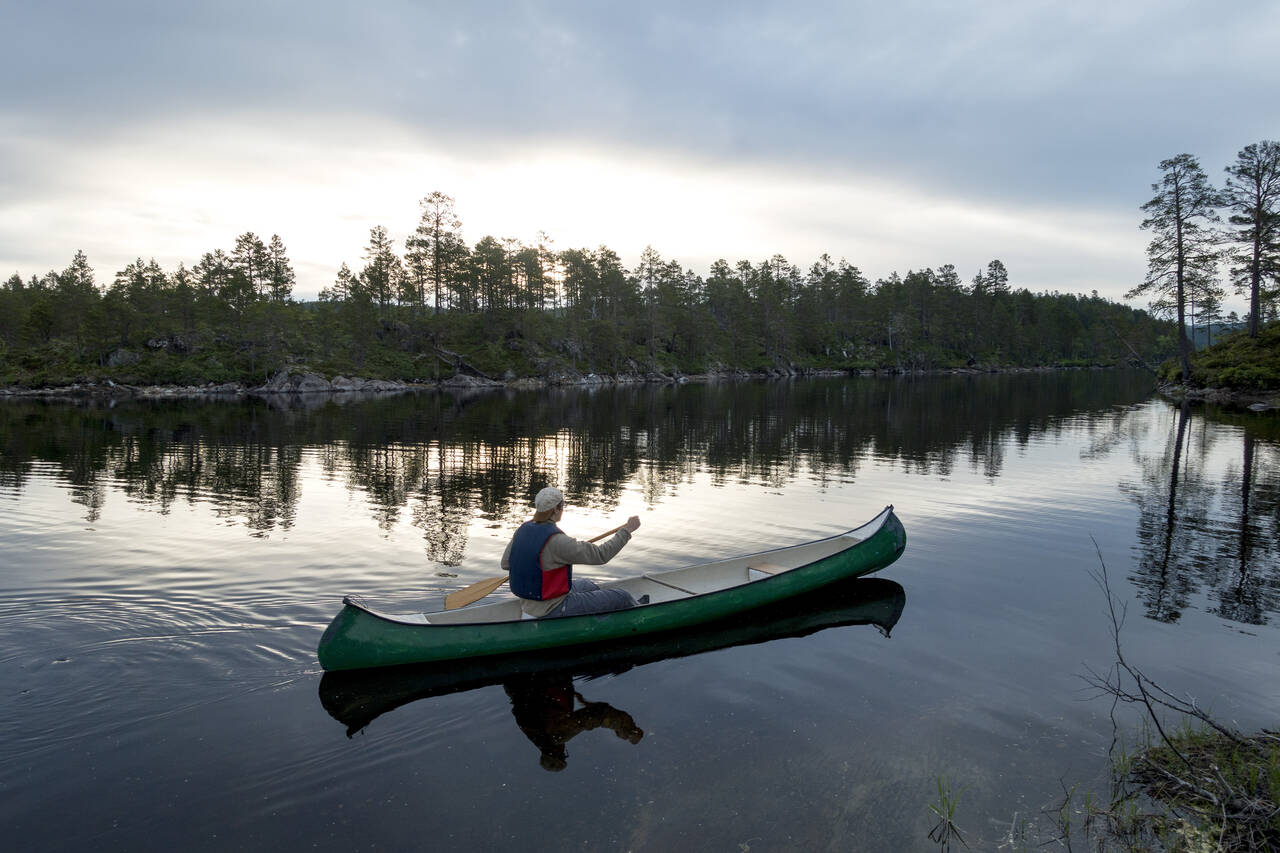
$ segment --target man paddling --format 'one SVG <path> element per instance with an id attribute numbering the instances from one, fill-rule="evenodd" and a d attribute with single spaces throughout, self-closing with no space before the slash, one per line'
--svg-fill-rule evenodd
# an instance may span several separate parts
<path id="1" fill-rule="evenodd" d="M 573 564 L 600 565 L 607 563 L 624 547 L 640 524 L 638 516 L 632 516 L 614 535 L 598 545 L 569 537 L 556 526 L 563 516 L 564 504 L 562 491 L 547 486 L 535 495 L 535 515 L 517 530 L 502 556 L 502 567 L 510 573 L 510 589 L 521 599 L 523 612 L 532 617 L 580 615 L 626 609 L 648 601 L 644 595 L 639 603 L 630 593 L 620 589 L 602 589 L 590 580 L 572 578 Z"/>

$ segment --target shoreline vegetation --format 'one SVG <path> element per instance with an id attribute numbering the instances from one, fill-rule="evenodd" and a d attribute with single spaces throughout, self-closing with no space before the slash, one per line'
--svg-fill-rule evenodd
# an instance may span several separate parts
<path id="1" fill-rule="evenodd" d="M 1246 345 L 1237 334 L 1194 356 L 1196 371 L 1180 370 L 1174 356 L 1188 339 L 1159 299 L 1148 312 L 1092 295 L 1017 289 L 1005 264 L 994 258 L 966 283 L 951 263 L 870 280 L 854 264 L 823 254 L 805 270 L 777 253 L 760 262 L 717 260 L 703 276 L 647 247 L 632 270 L 607 246 L 553 250 L 545 233 L 533 245 L 487 236 L 468 246 L 452 198 L 436 191 L 421 200 L 421 219 L 398 247 L 385 226 L 371 228 L 358 272 L 344 264 L 314 302 L 294 299 L 295 273 L 281 237 L 241 233 L 230 250 L 207 251 L 196 264 L 168 269 L 140 257 L 101 286 L 83 251 L 64 269 L 24 278 L 16 272 L 0 285 L 0 396 L 218 396 L 247 394 L 384 392 L 434 388 L 526 388 L 826 375 L 910 375 L 1139 366 L 1158 374 L 1167 396 L 1242 406 L 1280 407 L 1280 324 L 1270 323 Z"/>
<path id="2" fill-rule="evenodd" d="M 1107 815 L 1113 836 L 1132 843 L 1132 849 L 1147 849 L 1146 842 L 1159 839 L 1164 850 L 1274 851 L 1280 843 L 1280 733 L 1266 729 L 1250 736 L 1209 721 L 1182 724 L 1178 729 L 1158 735 L 1148 730 L 1135 754 L 1118 757 L 1115 771 L 1120 786 L 1128 795 Z M 1144 808 L 1135 801 L 1144 798 L 1152 807 Z"/>
<path id="3" fill-rule="evenodd" d="M 1244 407 L 1257 411 L 1280 409 L 1280 323 L 1273 322 L 1261 327 L 1257 336 L 1251 336 L 1244 331 L 1232 333 L 1213 345 L 1192 354 L 1190 375 L 1183 379 L 1181 362 L 1172 359 L 1162 364 L 1157 374 L 1161 394 L 1179 403 L 1185 401 Z"/>
<path id="4" fill-rule="evenodd" d="M 703 275 L 647 247 L 632 269 L 609 247 L 554 249 L 544 233 L 533 245 L 487 236 L 471 246 L 464 241 L 452 198 L 438 192 L 421 199 L 421 217 L 398 245 L 385 226 L 371 228 L 361 267 L 342 266 L 314 302 L 294 299 L 294 270 L 281 237 L 241 233 L 230 250 L 207 251 L 194 265 L 166 269 L 140 257 L 101 285 L 82 251 L 64 269 L 26 278 L 16 272 L 0 285 L 0 388 L 223 388 L 270 389 L 282 374 L 314 376 L 302 385 L 348 385 L 350 377 L 406 385 L 556 385 L 601 382 L 678 381 L 686 377 L 768 376 L 1007 369 L 1156 364 L 1176 351 L 1178 332 L 1172 322 L 1098 296 L 1027 291 L 996 258 L 965 281 L 951 263 L 871 280 L 850 262 L 823 254 L 805 269 L 777 253 L 762 260 L 715 261 Z"/>

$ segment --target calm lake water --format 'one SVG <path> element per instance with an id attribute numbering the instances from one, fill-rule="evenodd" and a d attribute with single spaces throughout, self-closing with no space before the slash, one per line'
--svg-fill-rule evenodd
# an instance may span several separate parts
<path id="1" fill-rule="evenodd" d="M 97 403 L 8 401 L 0 405 L 0 822 L 9 850 L 379 850 L 497 848 L 532 850 L 928 850 L 940 775 L 961 793 L 955 819 L 973 849 L 996 849 L 1018 825 L 1060 802 L 1064 785 L 1105 792 L 1111 704 L 1089 691 L 1081 676 L 1113 661 L 1106 602 L 1094 579 L 1102 556 L 1127 617 L 1121 634 L 1127 658 L 1173 692 L 1190 695 L 1245 730 L 1277 725 L 1280 678 L 1280 418 L 1174 407 L 1152 395 L 1149 377 L 1113 371 L 1041 375 L 817 380 L 351 400 Z M 612 565 L 579 571 L 602 579 L 827 536 L 862 523 L 893 503 L 908 533 L 906 554 L 876 576 L 756 617 L 736 632 L 691 635 L 600 665 L 518 676 L 412 671 L 351 679 L 321 678 L 314 645 L 346 592 L 387 610 L 421 611 L 463 585 L 493 575 L 505 543 L 537 489 L 551 482 L 567 491 L 566 530 L 586 538 L 638 513 L 644 526 Z M 1132 739 L 1139 718 L 1121 708 L 1121 733 Z"/>

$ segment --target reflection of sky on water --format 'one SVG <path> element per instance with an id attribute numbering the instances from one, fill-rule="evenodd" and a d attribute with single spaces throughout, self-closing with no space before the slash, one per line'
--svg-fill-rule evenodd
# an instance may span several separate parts
<path id="1" fill-rule="evenodd" d="M 37 834 L 59 824 L 70 846 L 97 838 L 118 820 L 117 839 L 195 849 L 328 838 L 343 850 L 372 839 L 389 848 L 427 834 L 540 845 L 520 829 L 566 795 L 583 811 L 565 831 L 591 848 L 671 849 L 685 840 L 784 848 L 777 826 L 799 826 L 790 843 L 878 838 L 886 849 L 913 849 L 924 839 L 939 772 L 966 784 L 961 824 L 989 844 L 1015 809 L 1036 808 L 1061 795 L 1059 779 L 1095 784 L 1110 738 L 1107 703 L 1089 702 L 1079 676 L 1086 664 L 1105 667 L 1112 653 L 1102 599 L 1090 576 L 1101 548 L 1117 592 L 1129 607 L 1124 650 L 1152 676 L 1247 728 L 1271 724 L 1280 696 L 1280 627 L 1222 617 L 1203 562 L 1171 562 L 1175 574 L 1197 585 L 1175 623 L 1144 618 L 1144 524 L 1162 534 L 1178 411 L 1104 374 L 979 382 L 858 383 L 855 395 L 823 382 L 491 398 L 459 404 L 437 397 L 297 412 L 231 405 L 135 407 L 107 418 L 66 408 L 0 406 L 0 676 L 25 691 L 0 695 L 0 723 L 19 734 L 0 745 L 0 822 Z M 631 715 L 646 733 L 637 745 L 600 731 L 573 738 L 565 771 L 547 775 L 498 686 L 412 703 L 351 740 L 316 704 L 315 641 L 345 592 L 358 592 L 391 609 L 414 610 L 471 581 L 490 576 L 534 485 L 553 478 L 569 487 L 568 531 L 593 536 L 636 511 L 645 525 L 602 577 L 809 539 L 858 524 L 892 502 L 907 528 L 907 553 L 882 575 L 904 586 L 907 604 L 890 640 L 858 626 L 655 663 L 580 687 L 583 695 Z M 1277 438 L 1253 420 L 1196 410 L 1186 424 L 1177 495 L 1209 495 L 1173 509 L 1176 526 L 1227 544 L 1246 431 L 1254 436 L 1256 543 L 1253 571 L 1274 578 Z M 728 822 L 710 828 L 687 804 L 690 790 Z M 492 817 L 481 829 L 464 816 L 479 802 Z M 163 807 L 139 816 L 139 800 Z M 1207 506 L 1207 522 L 1187 514 Z"/>
<path id="2" fill-rule="evenodd" d="M 614 525 L 620 515 L 638 512 L 651 531 L 662 531 L 665 548 L 695 543 L 717 530 L 730 531 L 747 545 L 775 541 L 778 536 L 802 538 L 859 523 L 885 503 L 897 502 L 900 511 L 939 522 L 952 515 L 1000 516 L 1010 507 L 1046 502 L 1046 479 L 1054 483 L 1051 503 L 1079 506 L 1097 483 L 1115 480 L 1114 468 L 1079 465 L 1079 435 L 1071 428 L 1016 444 L 1012 438 L 1001 439 L 1002 470 L 993 477 L 966 448 L 956 449 L 944 474 L 926 466 L 879 458 L 870 447 L 851 457 L 850 470 L 829 471 L 798 455 L 786 464 L 786 476 L 761 480 L 746 476 L 728 482 L 695 464 L 675 473 L 668 467 L 658 472 L 658 461 L 644 460 L 609 500 L 571 501 L 565 526 L 582 535 Z M 329 549 L 352 534 L 402 544 L 422 535 L 422 518 L 414 512 L 431 498 L 405 474 L 410 467 L 425 483 L 462 462 L 460 449 L 429 446 L 388 449 L 381 474 L 393 482 L 403 504 L 388 504 L 367 490 L 350 461 L 328 448 L 305 448 L 299 453 L 288 523 L 270 522 L 254 530 L 258 517 L 239 514 L 222 494 L 195 491 L 161 503 L 140 495 L 126 495 L 110 477 L 99 483 L 103 493 L 90 521 L 62 472 L 53 464 L 36 462 L 18 493 L 9 495 L 22 509 L 6 523 L 11 534 L 46 538 L 52 524 L 132 541 L 132 548 L 148 547 L 132 530 L 163 531 L 168 538 L 212 545 L 236 528 L 281 541 L 299 540 Z M 511 526 L 523 518 L 525 508 L 515 501 L 497 518 L 475 506 L 462 522 L 461 536 L 469 543 L 464 564 L 486 561 L 486 539 L 504 540 Z M 548 482 L 566 482 L 569 462 L 567 436 L 552 436 L 536 442 L 537 476 Z M 411 467 L 395 455 L 422 454 L 424 465 Z M 473 455 L 484 458 L 494 449 L 483 445 L 467 449 Z M 631 548 L 632 553 L 646 544 L 642 535 Z"/>
<path id="3" fill-rule="evenodd" d="M 105 443 L 90 459 L 9 459 L 24 471 L 20 483 L 0 492 L 7 539 L 15 548 L 15 567 L 41 554 L 37 584 L 94 567 L 109 574 L 158 581 L 164 565 L 197 563 L 228 580 L 273 576 L 286 586 L 336 574 L 357 587 L 399 597 L 424 588 L 432 594 L 493 572 L 510 529 L 525 516 L 527 495 L 546 482 L 564 486 L 570 495 L 565 529 L 584 537 L 614 526 L 626 515 L 637 512 L 646 526 L 614 565 L 593 570 L 602 578 L 624 574 L 636 564 L 659 566 L 804 540 L 856 525 L 887 503 L 895 503 L 914 540 L 927 530 L 951 535 L 980 524 L 1004 538 L 1000 550 L 1049 537 L 1078 556 L 1092 552 L 1091 535 L 1116 564 L 1128 558 L 1134 527 L 1134 498 L 1154 461 L 1164 456 L 1177 411 L 1159 402 L 1102 407 L 1089 412 L 997 411 L 975 432 L 962 423 L 944 426 L 938 438 L 916 439 L 865 427 L 881 414 L 849 413 L 829 396 L 816 399 L 821 406 L 784 422 L 748 394 L 745 405 L 731 393 L 716 397 L 729 411 L 683 409 L 675 419 L 604 420 L 603 425 L 530 435 L 510 426 L 504 444 L 459 433 L 415 444 L 421 424 L 402 431 L 385 444 L 349 440 L 348 409 L 310 413 L 331 420 L 326 443 L 286 443 L 296 415 L 253 414 L 286 418 L 274 441 L 225 447 L 188 441 L 189 423 L 167 433 L 138 412 L 121 418 L 128 430 L 124 445 Z M 1183 476 L 1230 480 L 1239 476 L 1242 428 L 1197 418 L 1187 431 Z M 721 420 L 749 421 L 743 436 L 774 431 L 770 446 L 741 444 L 733 455 L 710 458 Z M 642 389 L 622 402 L 631 412 L 652 410 Z M 1266 470 L 1276 448 L 1260 442 L 1255 469 Z M 254 547 L 228 532 L 248 530 L 261 541 Z M 483 421 L 503 420 L 505 410 L 499 399 Z M 835 427 L 839 435 L 824 445 L 812 436 Z M 1219 501 L 1206 509 L 1216 517 L 1230 510 Z M 674 426 L 692 424 L 689 437 L 672 434 Z M 52 418 L 67 415 L 51 407 L 40 410 Z"/>

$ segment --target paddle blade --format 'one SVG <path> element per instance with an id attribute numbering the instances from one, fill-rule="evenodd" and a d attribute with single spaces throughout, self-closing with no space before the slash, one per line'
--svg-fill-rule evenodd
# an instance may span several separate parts
<path id="1" fill-rule="evenodd" d="M 445 610 L 456 609 L 477 601 L 491 593 L 508 580 L 508 575 L 484 580 L 445 596 Z"/>

